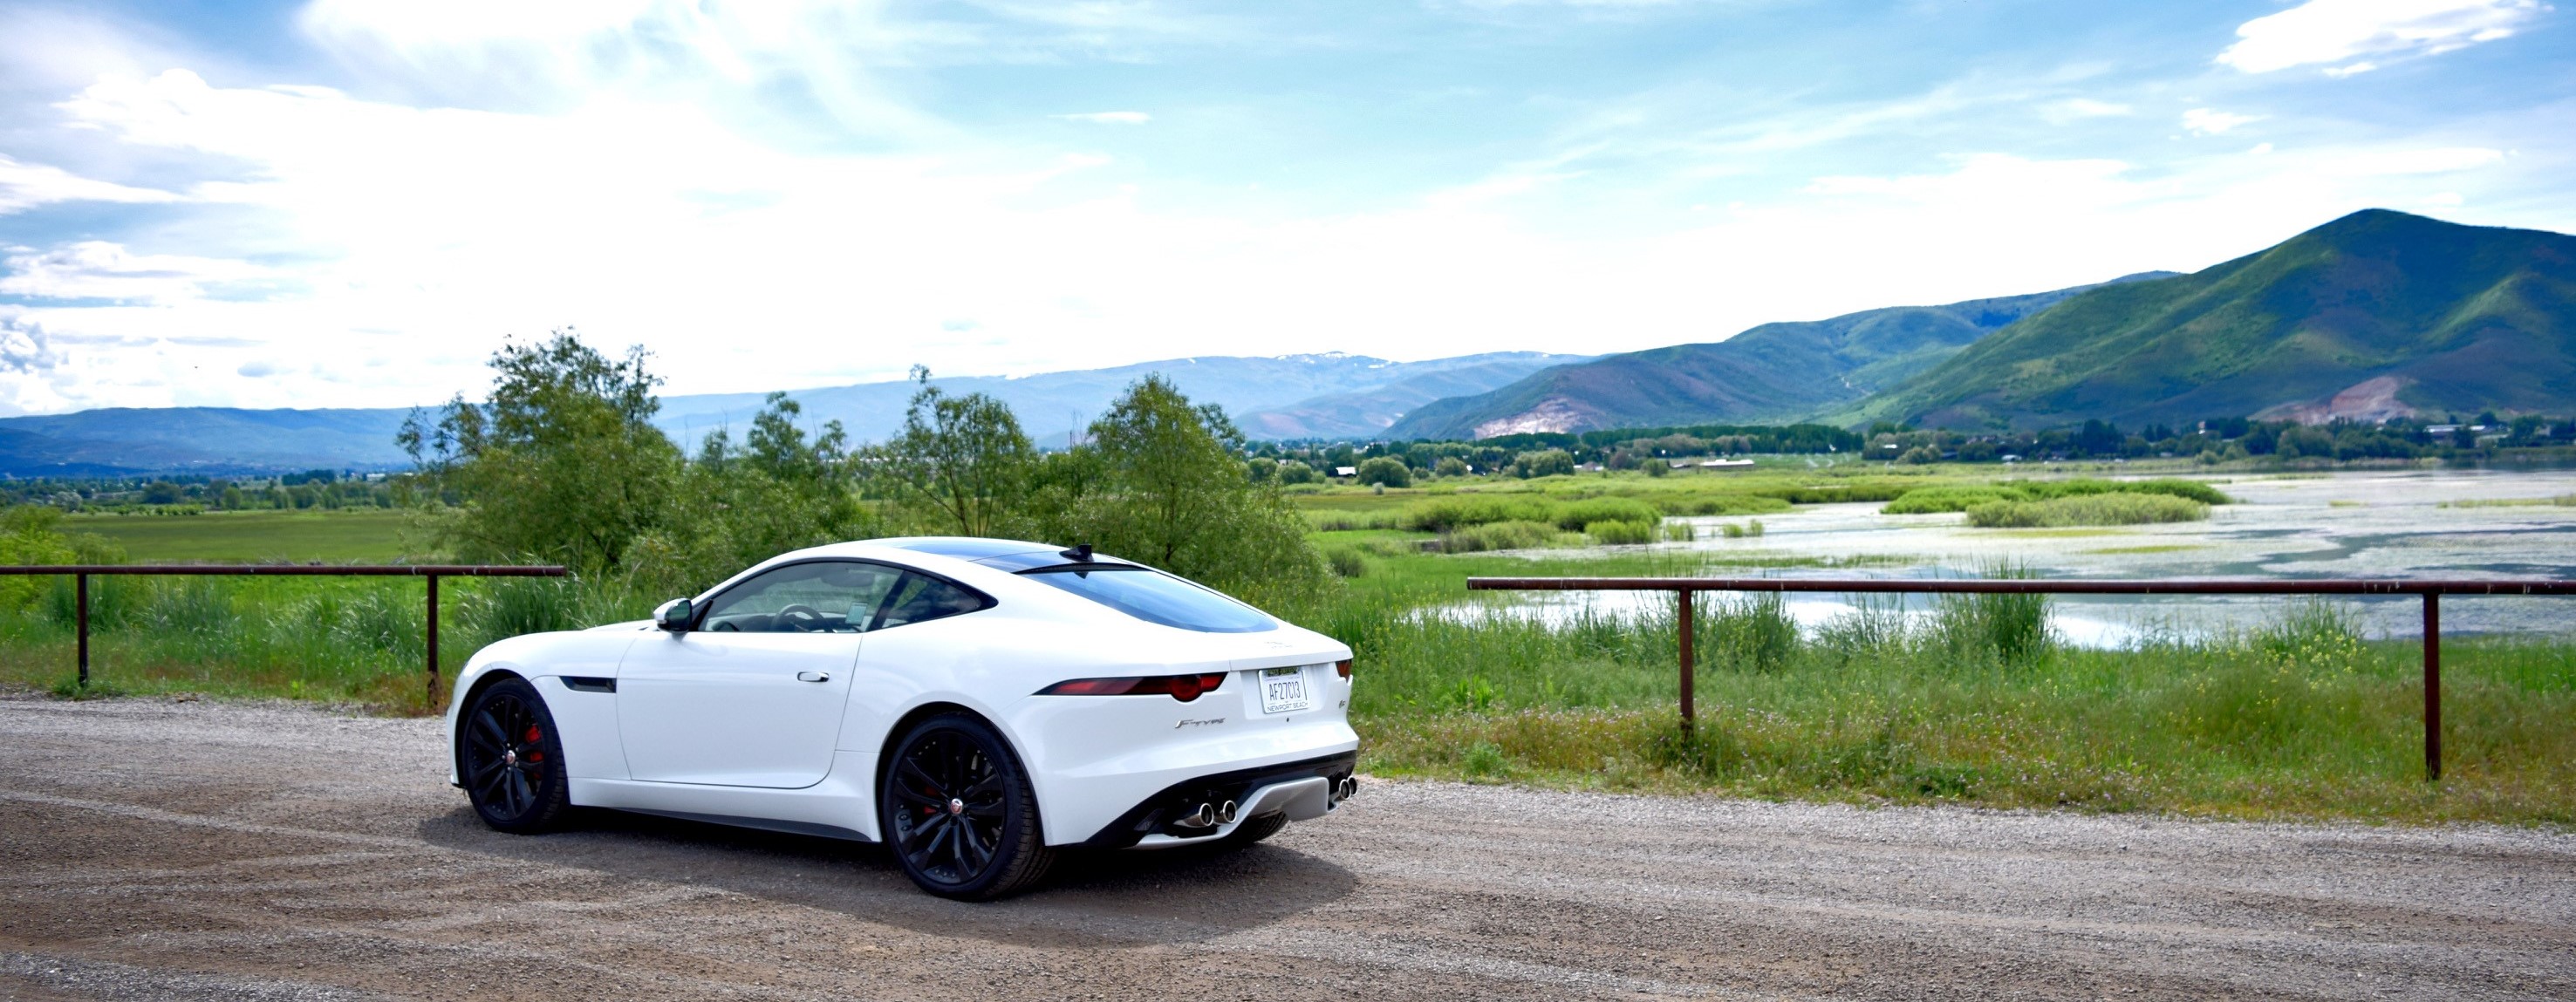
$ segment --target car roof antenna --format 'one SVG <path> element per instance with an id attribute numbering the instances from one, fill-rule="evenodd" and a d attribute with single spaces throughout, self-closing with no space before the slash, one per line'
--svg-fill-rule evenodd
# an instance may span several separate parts
<path id="1" fill-rule="evenodd" d="M 1060 555 L 1072 561 L 1079 563 L 1094 563 L 1092 543 L 1081 543 L 1071 549 L 1061 551 Z"/>

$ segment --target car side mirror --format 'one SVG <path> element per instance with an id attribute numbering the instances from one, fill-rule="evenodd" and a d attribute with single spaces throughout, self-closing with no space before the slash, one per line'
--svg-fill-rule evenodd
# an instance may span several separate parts
<path id="1" fill-rule="evenodd" d="M 687 632 L 690 628 L 696 611 L 689 598 L 677 598 L 663 603 L 654 611 L 654 622 L 660 629 L 670 632 Z"/>

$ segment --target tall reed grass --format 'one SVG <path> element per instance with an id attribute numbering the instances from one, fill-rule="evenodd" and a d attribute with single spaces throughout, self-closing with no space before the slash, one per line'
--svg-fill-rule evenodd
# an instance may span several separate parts
<path id="1" fill-rule="evenodd" d="M 99 694 L 182 691 L 219 695 L 282 696 L 362 703 L 391 712 L 427 712 L 441 705 L 424 690 L 427 609 L 421 582 L 405 579 L 263 579 L 101 576 L 91 580 L 92 674 Z M 645 616 L 652 602 L 621 583 L 542 579 L 448 579 L 443 582 L 441 677 L 448 677 L 474 651 L 497 639 L 543 630 L 571 628 Z M 75 602 L 71 582 L 57 579 L 35 606 L 0 612 L 0 679 L 84 695 L 72 686 Z"/>
<path id="2" fill-rule="evenodd" d="M 1614 789 L 1713 790 L 1752 796 L 2187 812 L 2226 816 L 2350 817 L 2576 823 L 2576 648 L 2562 642 L 2456 639 L 2446 646 L 2451 761 L 2443 784 L 2422 780 L 2416 644 L 2365 641 L 2346 608 L 2293 604 L 2265 628 L 2211 636 L 2173 636 L 2123 651 L 2067 648 L 2048 633 L 2046 596 L 1962 595 L 1915 616 L 1888 600 L 1859 600 L 1856 610 L 1801 633 L 1776 595 L 1701 598 L 1695 729 L 1677 727 L 1676 610 L 1656 603 L 1619 612 L 1578 605 L 1540 614 L 1527 607 L 1354 589 L 1301 621 L 1350 642 L 1359 656 L 1353 717 L 1363 736 L 1364 767 L 1377 772 Z"/>

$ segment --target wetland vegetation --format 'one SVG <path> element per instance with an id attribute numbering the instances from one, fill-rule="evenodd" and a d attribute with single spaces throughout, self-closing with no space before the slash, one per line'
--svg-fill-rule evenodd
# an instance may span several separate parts
<path id="1" fill-rule="evenodd" d="M 801 521 L 731 524 L 712 537 L 730 548 L 787 547 L 849 531 L 1080 532 L 1250 593 L 1282 616 L 1344 639 L 1358 651 L 1360 689 L 1352 710 L 1371 772 L 1580 787 L 1897 803 L 2167 811 L 2232 816 L 2576 823 L 2576 646 L 2552 636 L 2455 638 L 2446 644 L 2449 775 L 2438 785 L 2421 780 L 2417 643 L 2374 633 L 2350 606 L 2276 604 L 2258 624 L 2082 645 L 2061 634 L 2046 598 L 1971 596 L 1912 611 L 1860 601 L 1831 616 L 1803 618 L 1777 597 L 1702 597 L 1696 729 L 1676 726 L 1675 609 L 1651 604 L 1539 607 L 1464 590 L 1467 576 L 1913 573 L 1914 556 L 1787 546 L 1819 511 L 1923 513 L 1887 524 L 2065 549 L 2052 533 L 2106 537 L 2093 559 L 2161 560 L 2206 547 L 2151 535 L 2122 546 L 2123 534 L 2174 527 L 2122 513 L 2006 520 L 2035 529 L 1967 529 L 1991 507 L 2235 506 L 2246 491 L 2299 488 L 2240 469 L 2213 480 L 2196 460 L 2001 471 L 1991 465 L 1863 463 L 1829 455 L 1762 456 L 1752 468 L 1584 470 L 1533 475 L 1428 471 L 1401 486 L 1240 481 L 1159 487 L 1140 479 L 1104 494 L 1104 465 L 1124 460 L 1094 452 L 1060 460 L 1014 451 L 1001 433 L 1007 467 L 974 448 L 917 470 L 910 485 L 835 480 L 850 505 Z M 98 687 L 72 693 L 69 582 L 25 577 L 0 592 L 0 680 L 75 694 L 279 696 L 366 704 L 388 713 L 423 713 L 421 585 L 407 580 L 101 578 L 92 583 Z M 476 545 L 450 521 L 484 498 L 448 497 L 443 507 L 64 517 L 20 509 L 3 532 L 16 560 L 379 560 L 454 556 Z M 485 642 L 519 633 L 633 619 L 739 554 L 671 546 L 589 559 L 573 580 L 449 581 L 442 616 L 447 671 Z M 650 459 L 680 476 L 670 495 L 683 504 L 786 504 L 854 450 L 773 431 L 766 460 L 745 449 Z M 1141 403 L 1129 445 L 1205 464 L 1223 427 L 1178 397 Z M 1152 509 L 1118 507 L 1159 490 L 1194 499 L 1215 542 L 1154 538 Z M 1236 518 L 1290 533 L 1250 563 L 1222 564 Z M 999 416 L 933 400 L 921 428 L 935 438 Z M 2548 506 L 2512 505 L 2478 517 L 2553 517 Z M 963 469 L 1000 485 L 943 494 Z M 1090 521 L 1043 524 L 1046 504 Z M 437 498 L 450 483 L 414 483 L 415 498 Z M 726 480 L 726 461 L 769 478 Z"/>

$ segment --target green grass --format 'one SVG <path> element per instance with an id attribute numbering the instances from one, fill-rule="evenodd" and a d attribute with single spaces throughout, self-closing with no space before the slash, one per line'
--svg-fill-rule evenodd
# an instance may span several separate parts
<path id="1" fill-rule="evenodd" d="M 2289 606 L 2273 629 L 2134 651 L 2073 650 L 2049 642 L 2042 599 L 2000 596 L 1945 602 L 1927 626 L 1874 606 L 1802 637 L 1775 599 L 1702 597 L 1697 729 L 1677 728 L 1674 615 L 1669 602 L 1646 602 L 1634 617 L 1581 612 L 1545 621 L 1510 606 L 1518 597 L 1466 592 L 1467 576 L 1729 576 L 1786 568 L 1874 565 L 1882 561 L 1829 562 L 1748 548 L 1423 553 L 1441 534 L 1386 525 L 1317 532 L 1343 582 L 1323 598 L 1281 614 L 1353 644 L 1360 662 L 1353 716 L 1371 772 L 1570 787 L 1846 801 L 2174 812 L 2210 816 L 2576 824 L 2576 643 L 2457 638 L 2445 646 L 2449 774 L 2438 786 L 2421 780 L 2416 645 L 2361 641 L 2331 607 Z M 422 692 L 420 584 L 412 581 L 301 579 L 119 579 L 97 581 L 96 693 L 280 696 L 360 703 L 391 713 L 429 713 L 441 704 Z M 611 582 L 451 581 L 445 586 L 443 675 L 488 641 L 526 631 L 641 617 L 660 596 L 631 594 Z M 129 519 L 215 528 L 231 542 L 121 534 L 138 559 L 209 559 L 246 538 L 266 545 L 246 552 L 302 559 L 388 559 L 398 522 L 379 514 Z M 47 591 L 32 607 L 0 611 L 0 681 L 70 693 L 71 642 L 66 597 Z M 1618 478 L 1553 478 L 1509 487 L 1558 507 L 1588 499 L 1572 488 L 1620 488 Z M 1327 495 L 1349 513 L 1395 516 L 1440 493 Z M 1885 493 L 1892 484 L 1820 478 L 1813 484 L 1756 483 L 1766 489 Z M 333 533 L 373 525 L 380 550 L 333 549 Z M 2029 529 L 2015 534 L 2101 536 L 2117 530 Z M 1531 531 L 1570 535 L 1551 517 Z M 1893 482 L 1965 484 L 1935 476 Z"/>
<path id="2" fill-rule="evenodd" d="M 1981 528 L 2044 528 L 2086 526 L 2112 526 L 2205 520 L 2210 506 L 2197 501 L 2164 495 L 2119 493 L 2069 496 L 2037 501 L 1988 501 L 1967 508 L 1968 525 Z"/>
<path id="3" fill-rule="evenodd" d="M 2032 502 L 2105 495 L 2158 495 L 2179 498 L 2205 505 L 2227 504 L 2232 499 L 2202 481 L 2170 478 L 2134 481 L 2107 481 L 2086 477 L 2051 481 L 2014 480 L 1999 483 L 1926 486 L 1907 491 L 1881 509 L 1883 514 L 1922 514 L 1967 511 L 1977 506 L 2000 501 Z"/>
<path id="4" fill-rule="evenodd" d="M 204 562 L 321 561 L 329 563 L 392 563 L 407 555 L 401 538 L 406 514 L 382 508 L 316 512 L 222 512 L 185 516 L 120 515 L 75 515 L 64 519 L 64 531 L 101 535 L 123 547 L 132 561 L 143 562 Z"/>
<path id="5" fill-rule="evenodd" d="M 1357 648 L 1360 684 L 1353 707 L 1367 769 L 1380 774 L 1516 781 L 1548 786 L 1890 803 L 1957 803 L 2000 808 L 2057 807 L 2235 817 L 2576 823 L 2576 645 L 2475 639 L 2446 644 L 2447 779 L 2431 785 L 2421 779 L 2417 646 L 2361 642 L 2341 617 L 2287 614 L 2272 630 L 2132 652 L 2061 649 L 2035 633 L 2045 602 L 2021 596 L 2018 608 L 1953 604 L 1930 628 L 1912 629 L 1888 613 L 1855 615 L 1803 640 L 1760 600 L 1702 603 L 1698 728 L 1686 735 L 1677 727 L 1672 613 L 1648 613 L 1631 620 L 1578 613 L 1550 626 L 1499 609 L 1465 608 L 1434 616 L 1398 614 L 1388 592 L 1354 592 L 1312 622 Z"/>
<path id="6" fill-rule="evenodd" d="M 101 577 L 92 580 L 92 673 L 94 689 L 130 694 L 192 693 L 236 697 L 281 697 L 361 704 L 385 713 L 418 714 L 442 710 L 445 692 L 425 689 L 425 585 L 411 579 L 353 578 Z M 552 579 L 445 579 L 442 583 L 442 682 L 480 646 L 516 634 L 645 617 L 654 599 L 615 587 Z M 34 607 L 0 612 L 0 682 L 71 693 L 76 661 L 70 587 L 59 581 Z"/>

